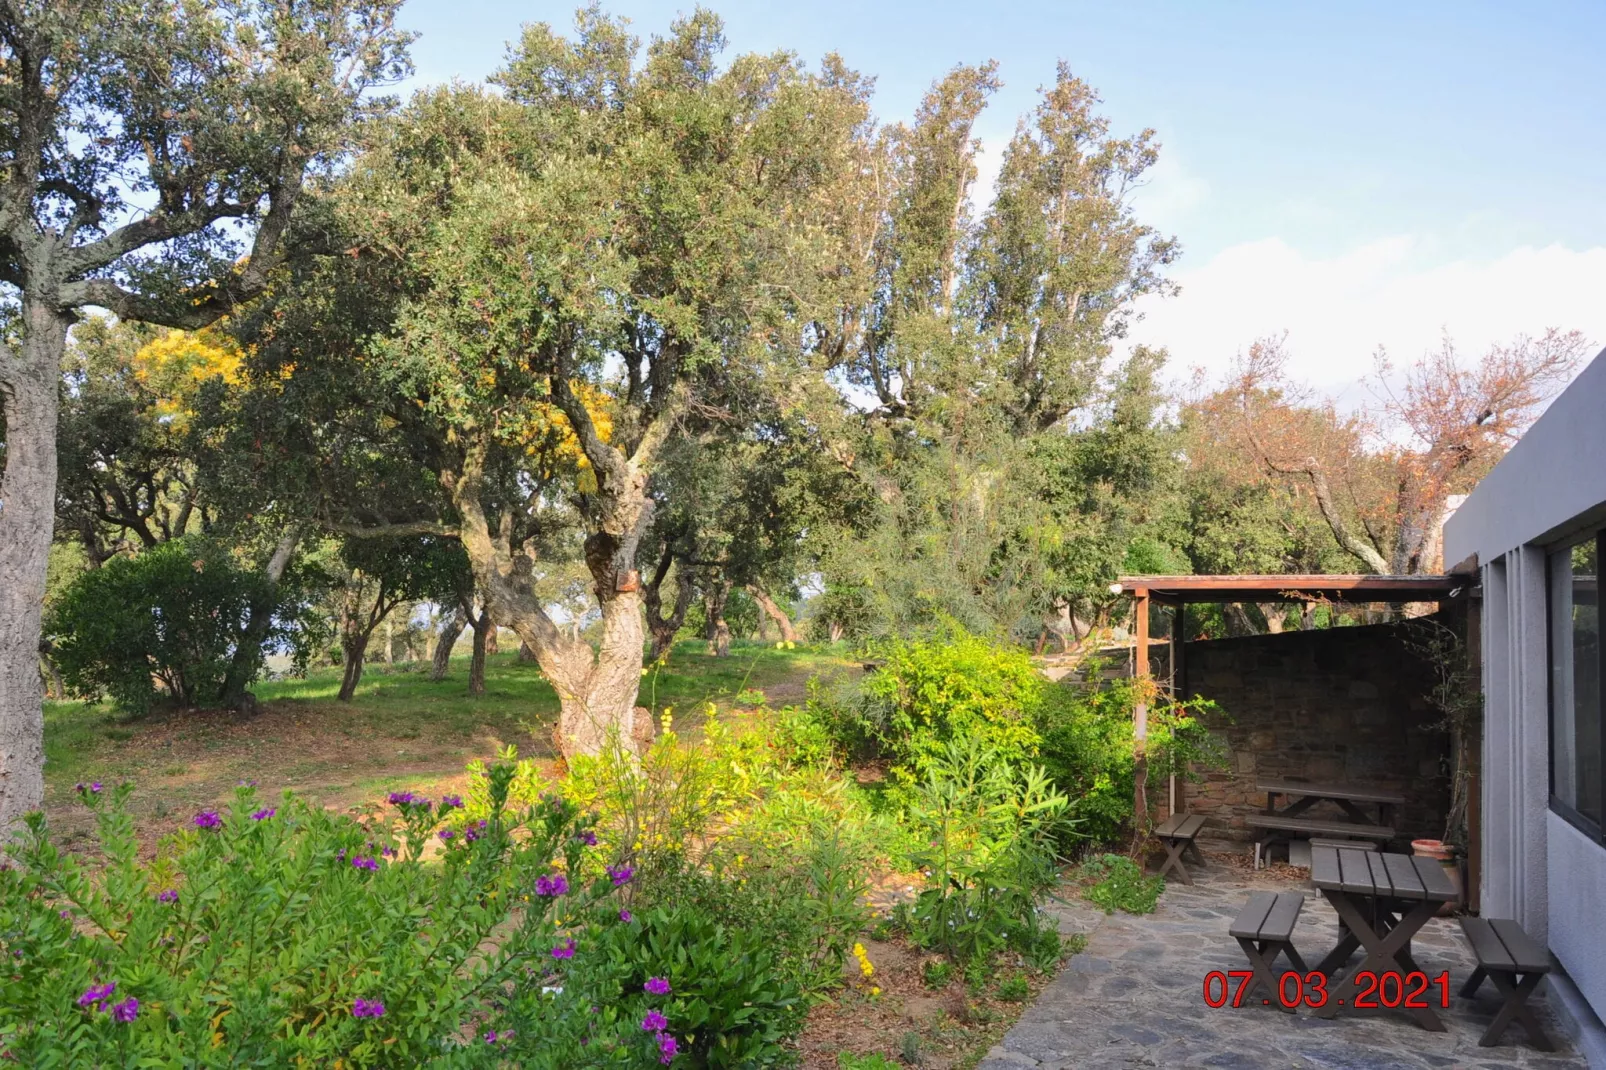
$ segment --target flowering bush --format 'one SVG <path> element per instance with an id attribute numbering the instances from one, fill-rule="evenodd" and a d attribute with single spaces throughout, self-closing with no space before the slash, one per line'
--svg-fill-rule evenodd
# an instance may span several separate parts
<path id="1" fill-rule="evenodd" d="M 33 814 L 0 879 L 0 1056 L 28 1066 L 298 1066 L 399 1067 L 727 1065 L 711 1057 L 725 1041 L 710 1028 L 771 1034 L 763 1007 L 785 1009 L 794 995 L 762 988 L 766 962 L 760 941 L 704 932 L 707 946 L 683 946 L 662 934 L 688 931 L 622 905 L 631 880 L 623 868 L 584 882 L 591 819 L 555 795 L 517 811 L 506 806 L 515 767 L 501 762 L 487 769 L 488 811 L 445 840 L 436 834 L 459 807 L 401 792 L 389 812 L 359 820 L 328 814 L 289 795 L 265 808 L 249 785 L 238 788 L 231 808 L 204 812 L 143 862 L 125 806 L 130 787 L 79 793 L 97 817 L 102 863 L 92 869 L 52 844 L 41 815 Z M 712 1014 L 707 993 L 729 989 L 758 1009 L 730 1018 Z"/>
<path id="2" fill-rule="evenodd" d="M 974 737 L 1000 760 L 1018 763 L 1036 756 L 1040 739 L 1033 719 L 1042 700 L 1044 683 L 1024 651 L 969 634 L 955 626 L 949 636 L 937 641 L 889 641 L 876 649 L 883 664 L 863 682 L 863 719 L 886 754 L 894 760 L 893 773 L 903 785 L 914 786 L 924 779 L 927 766 L 941 759 L 950 741 Z"/>

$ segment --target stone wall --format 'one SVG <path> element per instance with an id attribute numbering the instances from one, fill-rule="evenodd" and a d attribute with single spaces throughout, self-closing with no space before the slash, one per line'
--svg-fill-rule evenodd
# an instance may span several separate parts
<path id="1" fill-rule="evenodd" d="M 1439 717 L 1425 699 L 1433 684 L 1429 668 L 1411 653 L 1401 634 L 1402 624 L 1383 624 L 1187 643 L 1182 660 L 1184 692 L 1213 699 L 1233 720 L 1221 727 L 1230 745 L 1230 769 L 1209 774 L 1205 783 L 1178 783 L 1179 808 L 1210 816 L 1206 837 L 1252 841 L 1243 817 L 1264 808 L 1266 797 L 1255 790 L 1256 780 L 1300 780 L 1323 783 L 1350 782 L 1402 793 L 1407 803 L 1394 819 L 1402 850 L 1411 838 L 1441 836 L 1448 803 L 1448 735 L 1431 727 Z M 1323 803 L 1305 815 L 1345 818 L 1331 803 Z M 1159 811 L 1164 812 L 1164 781 L 1154 785 Z"/>

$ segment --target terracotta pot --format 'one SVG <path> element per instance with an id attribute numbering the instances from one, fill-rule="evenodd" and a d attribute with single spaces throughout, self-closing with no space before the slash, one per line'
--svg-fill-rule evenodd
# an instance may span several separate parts
<path id="1" fill-rule="evenodd" d="M 1436 839 L 1418 839 L 1412 841 L 1413 854 L 1418 857 L 1430 858 L 1441 862 L 1453 859 L 1453 846 Z"/>
<path id="2" fill-rule="evenodd" d="M 1419 839 L 1412 841 L 1413 855 L 1438 861 L 1457 893 L 1456 899 L 1443 905 L 1440 911 L 1441 915 L 1451 914 L 1464 903 L 1461 868 L 1455 857 L 1455 846 L 1435 839 Z"/>

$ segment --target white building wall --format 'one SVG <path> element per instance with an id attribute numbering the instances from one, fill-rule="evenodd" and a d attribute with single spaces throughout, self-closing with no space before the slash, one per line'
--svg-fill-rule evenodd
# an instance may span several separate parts
<path id="1" fill-rule="evenodd" d="M 1482 910 L 1486 916 L 1514 918 L 1548 944 L 1598 1021 L 1578 1025 L 1595 1033 L 1583 1037 L 1585 1049 L 1598 1062 L 1602 1033 L 1598 1019 L 1606 1016 L 1606 848 L 1549 811 L 1549 696 L 1546 600 L 1546 550 L 1575 534 L 1606 524 L 1606 353 L 1601 353 L 1466 500 L 1445 527 L 1444 560 L 1453 564 L 1476 554 L 1482 571 L 1485 720 L 1482 760 Z"/>

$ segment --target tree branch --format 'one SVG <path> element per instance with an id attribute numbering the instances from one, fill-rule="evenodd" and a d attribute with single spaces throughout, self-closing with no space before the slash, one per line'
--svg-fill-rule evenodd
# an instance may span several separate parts
<path id="1" fill-rule="evenodd" d="M 60 259 L 63 278 L 76 279 L 111 265 L 124 256 L 147 245 L 163 242 L 198 231 L 222 219 L 243 217 L 255 210 L 255 203 L 227 201 L 207 204 L 177 213 L 153 213 L 118 227 L 98 239 L 65 251 Z"/>
<path id="2" fill-rule="evenodd" d="M 344 522 L 326 522 L 324 526 L 333 532 L 359 538 L 372 538 L 417 535 L 433 535 L 445 538 L 461 538 L 461 533 L 458 527 L 442 524 L 437 521 L 420 520 L 415 521 L 366 525 Z"/>

